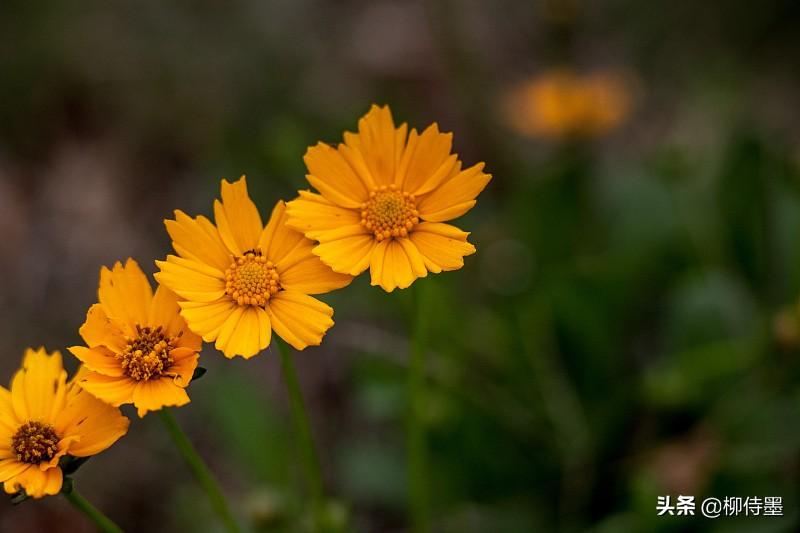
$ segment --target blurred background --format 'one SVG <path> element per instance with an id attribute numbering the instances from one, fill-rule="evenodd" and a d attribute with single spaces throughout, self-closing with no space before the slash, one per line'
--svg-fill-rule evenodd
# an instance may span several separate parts
<path id="1" fill-rule="evenodd" d="M 433 121 L 454 134 L 454 146 L 467 166 L 483 160 L 494 178 L 474 209 L 457 222 L 479 247 L 461 271 L 424 278 L 429 326 L 426 393 L 431 529 L 440 532 L 627 531 L 797 531 L 800 480 L 800 331 L 796 306 L 800 281 L 800 4 L 789 0 L 678 2 L 664 0 L 324 1 L 27 2 L 6 0 L 0 7 L 0 381 L 7 383 L 28 345 L 62 350 L 80 342 L 77 332 L 95 295 L 99 267 L 133 255 L 149 273 L 170 248 L 162 222 L 175 208 L 208 216 L 221 179 L 247 174 L 251 192 L 265 218 L 275 201 L 306 187 L 302 154 L 319 140 L 336 143 L 374 103 L 391 105 L 396 120 L 422 129 Z M 347 531 L 406 531 L 405 379 L 412 300 L 408 290 L 385 294 L 360 277 L 347 291 L 322 297 L 336 308 L 336 324 L 321 346 L 296 356 L 331 497 L 330 518 Z M 176 414 L 219 477 L 241 520 L 253 531 L 305 531 L 310 527 L 305 492 L 276 354 L 269 350 L 255 359 L 230 361 L 208 348 L 200 358 L 209 374 L 191 386 L 192 403 Z M 139 420 L 133 411 L 129 435 L 76 474 L 82 492 L 128 531 L 219 531 L 206 500 L 154 417 Z M 783 497 L 785 516 L 749 518 L 656 517 L 656 497 L 666 495 Z M 0 531 L 91 531 L 91 526 L 60 497 L 13 506 L 1 498 Z"/>

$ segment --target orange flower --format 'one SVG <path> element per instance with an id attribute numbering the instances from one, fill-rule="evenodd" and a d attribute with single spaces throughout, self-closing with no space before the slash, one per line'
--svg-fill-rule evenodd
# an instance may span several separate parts
<path id="1" fill-rule="evenodd" d="M 222 202 L 215 201 L 214 207 L 216 226 L 203 216 L 192 218 L 180 211 L 175 212 L 175 220 L 164 221 L 178 256 L 169 255 L 166 260 L 155 262 L 160 269 L 155 278 L 180 296 L 181 313 L 191 329 L 230 358 L 238 355 L 248 358 L 254 356 L 270 344 L 272 330 L 298 350 L 320 344 L 325 333 L 333 324 L 333 308 L 309 295 L 322 294 L 349 284 L 352 277 L 332 272 L 311 251 L 313 243 L 298 232 L 286 226 L 285 203 L 278 202 L 267 225 L 263 225 L 258 211 L 248 194 L 246 181 L 244 177 L 232 184 L 223 179 L 221 186 Z"/>
<path id="2" fill-rule="evenodd" d="M 58 461 L 64 456 L 86 457 L 97 454 L 109 447 L 127 432 L 129 421 L 119 410 L 97 399 L 81 388 L 78 383 L 87 372 L 82 367 L 69 383 L 66 372 L 63 368 L 61 354 L 57 351 L 50 355 L 43 349 L 26 351 L 21 368 L 15 375 L 11 383 L 11 391 L 0 386 L 0 479 L 7 493 L 12 494 L 24 489 L 27 495 L 34 498 L 58 494 L 62 486 L 63 474 Z"/>
<path id="3" fill-rule="evenodd" d="M 451 153 L 452 134 L 440 133 L 435 123 L 420 134 L 413 128 L 408 135 L 406 123 L 396 128 L 389 107 L 373 107 L 359 122 L 359 133 L 344 133 L 344 143 L 335 148 L 323 143 L 309 148 L 304 158 L 309 172 L 306 179 L 319 193 L 300 191 L 299 197 L 287 204 L 288 224 L 319 243 L 312 251 L 334 271 L 355 276 L 370 268 L 372 285 L 379 285 L 388 292 L 410 286 L 415 279 L 434 273 L 459 269 L 464 265 L 463 257 L 475 253 L 475 247 L 467 241 L 468 233 L 444 222 L 460 217 L 476 204 L 475 199 L 492 177 L 483 172 L 483 162 L 462 171 L 457 155 Z"/>
<path id="4" fill-rule="evenodd" d="M 182 406 L 190 401 L 185 389 L 189 385 L 198 362 L 201 340 L 189 330 L 179 311 L 176 295 L 165 287 L 159 287 L 154 294 L 145 274 L 133 259 L 129 259 L 124 266 L 117 261 L 112 270 L 101 268 L 98 294 L 99 302 L 89 309 L 86 320 L 79 331 L 87 346 L 75 346 L 68 349 L 90 370 L 81 384 L 90 393 L 114 406 L 131 403 L 137 407 L 139 417 L 166 406 Z"/>
<path id="5" fill-rule="evenodd" d="M 631 89 L 621 76 L 608 72 L 580 75 L 568 69 L 555 69 L 526 81 L 511 91 L 507 101 L 506 113 L 511 126 L 523 135 L 556 138 L 572 136 L 597 136 L 616 128 L 629 114 L 632 101 Z"/>

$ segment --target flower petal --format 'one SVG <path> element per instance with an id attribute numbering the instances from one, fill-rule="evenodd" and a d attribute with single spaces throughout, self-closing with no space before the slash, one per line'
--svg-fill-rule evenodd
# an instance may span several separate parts
<path id="1" fill-rule="evenodd" d="M 63 440 L 74 439 L 69 445 L 68 453 L 73 456 L 84 457 L 97 454 L 109 447 L 127 432 L 129 425 L 128 417 L 123 416 L 119 409 L 111 406 L 91 395 L 88 391 L 84 390 L 78 380 L 84 378 L 85 374 L 73 379 L 68 395 L 67 406 L 56 418 L 54 426 L 58 434 L 63 436 Z"/>
<path id="2" fill-rule="evenodd" d="M 353 236 L 319 244 L 313 249 L 313 253 L 320 257 L 322 261 L 336 272 L 355 276 L 361 273 L 369 267 L 371 255 L 377 242 L 371 234 Z"/>
<path id="3" fill-rule="evenodd" d="M 37 499 L 44 497 L 46 495 L 53 495 L 58 494 L 61 488 L 63 479 L 61 469 L 57 467 L 43 471 L 33 465 L 29 465 L 30 467 L 25 469 L 18 474 L 6 481 L 4 487 L 6 492 L 10 494 L 17 492 L 20 488 L 24 489 L 28 496 Z"/>
<path id="4" fill-rule="evenodd" d="M 439 133 L 438 125 L 434 123 L 424 130 L 421 135 L 417 135 L 416 130 L 412 130 L 397 172 L 397 183 L 404 191 L 417 195 L 421 195 L 430 191 L 440 184 L 457 164 L 457 155 L 451 154 L 452 142 L 452 133 Z"/>
<path id="5" fill-rule="evenodd" d="M 225 245 L 216 227 L 206 217 L 200 216 L 192 218 L 179 210 L 175 210 L 175 220 L 164 220 L 167 231 L 171 237 L 174 250 L 182 257 L 210 265 L 223 271 L 231 264 L 231 252 Z"/>
<path id="6" fill-rule="evenodd" d="M 259 246 L 269 260 L 275 263 L 279 263 L 296 248 L 303 245 L 310 246 L 311 242 L 302 233 L 287 226 L 286 204 L 283 201 L 279 201 L 274 208 L 268 223 L 261 235 L 259 241 Z"/>
<path id="7" fill-rule="evenodd" d="M 264 326 L 269 327 L 269 321 L 263 309 L 255 306 L 238 307 L 223 325 L 217 340 L 215 347 L 223 352 L 226 357 L 231 358 L 237 355 L 247 358 L 253 357 L 268 346 L 270 335 L 262 331 Z"/>
<path id="8" fill-rule="evenodd" d="M 211 302 L 217 300 L 225 294 L 224 274 L 217 269 L 192 260 L 182 258 L 169 254 L 166 261 L 156 261 L 156 265 L 160 268 L 160 272 L 156 273 L 155 277 L 158 282 L 165 285 L 179 296 L 188 300 L 199 302 Z"/>
<path id="9" fill-rule="evenodd" d="M 475 197 L 486 187 L 492 176 L 483 172 L 484 164 L 480 163 L 457 174 L 439 186 L 428 195 L 418 201 L 418 209 L 422 218 L 430 222 L 442 222 L 461 216 L 475 205 Z"/>
<path id="10" fill-rule="evenodd" d="M 187 348 L 175 348 L 169 353 L 174 362 L 169 371 L 170 374 L 174 374 L 173 378 L 176 384 L 184 388 L 188 386 L 192 379 L 194 372 L 198 365 L 199 356 L 198 353 Z"/>
<path id="11" fill-rule="evenodd" d="M 6 459 L 0 460 L 0 482 L 6 482 L 20 474 L 32 465 L 28 463 L 19 462 L 14 458 L 8 458 Z M 10 493 L 16 492 L 15 490 Z"/>
<path id="12" fill-rule="evenodd" d="M 411 242 L 400 244 L 408 239 L 401 238 L 399 239 L 388 239 L 380 242 L 373 251 L 370 262 L 371 285 L 379 285 L 388 292 L 392 292 L 396 288 L 404 289 L 411 285 L 415 279 L 427 275 L 422 259 Z"/>
<path id="13" fill-rule="evenodd" d="M 369 189 L 365 183 L 339 151 L 327 144 L 320 142 L 315 146 L 309 147 L 303 159 L 310 173 L 306 176 L 309 183 L 331 202 L 343 207 L 353 208 L 357 207 L 366 200 L 369 194 Z"/>
<path id="14" fill-rule="evenodd" d="M 288 225 L 295 229 L 304 233 L 308 238 L 322 242 L 346 236 L 341 233 L 356 235 L 369 233 L 360 223 L 360 211 L 355 209 L 345 209 L 330 202 L 320 195 L 309 191 L 299 191 L 299 197 L 287 203 Z"/>
<path id="15" fill-rule="evenodd" d="M 185 319 L 190 329 L 195 333 L 199 335 L 207 342 L 212 342 L 216 340 L 222 326 L 228 318 L 238 306 L 228 298 L 224 298 L 213 302 L 180 302 L 181 309 L 181 314 Z"/>
<path id="16" fill-rule="evenodd" d="M 10 442 L 10 437 L 25 420 L 19 420 L 14 410 L 11 397 L 11 393 L 3 387 L 0 387 L 0 440 L 0 446 L 2 446 L 2 442 Z"/>
<path id="17" fill-rule="evenodd" d="M 137 413 L 140 418 L 150 411 L 156 411 L 166 406 L 180 406 L 188 404 L 190 399 L 184 388 L 174 383 L 174 381 L 171 377 L 165 376 L 160 378 L 144 381 L 137 382 L 133 395 L 133 402 L 137 409 Z"/>
<path id="18" fill-rule="evenodd" d="M 238 256 L 256 247 L 263 228 L 262 222 L 257 209 L 248 194 L 246 179 L 243 175 L 238 181 L 231 183 L 223 179 L 221 185 L 221 193 L 222 201 L 215 200 L 214 205 L 215 221 L 221 238 L 231 252 Z"/>
<path id="19" fill-rule="evenodd" d="M 111 270 L 106 267 L 102 267 L 100 273 L 100 283 L 98 293 L 99 301 L 108 317 L 121 320 L 131 325 L 145 323 L 153 293 L 148 279 L 135 260 L 129 258 L 124 265 L 117 261 Z"/>
<path id="20" fill-rule="evenodd" d="M 81 346 L 74 346 L 67 349 L 86 366 L 90 370 L 111 377 L 119 377 L 124 375 L 120 362 L 111 351 L 104 347 L 89 348 Z"/>
<path id="21" fill-rule="evenodd" d="M 418 225 L 410 235 L 410 239 L 416 246 L 423 257 L 427 270 L 436 273 L 462 268 L 464 263 L 463 257 L 475 253 L 475 247 L 466 240 L 469 233 L 462 231 L 454 226 L 446 224 L 425 222 Z"/>
<path id="22" fill-rule="evenodd" d="M 380 107 L 373 105 L 368 113 L 358 121 L 358 134 L 344 133 L 345 144 L 350 148 L 360 153 L 372 180 L 366 179 L 365 183 L 370 184 L 375 183 L 370 188 L 377 186 L 393 184 L 395 180 L 395 171 L 400 155 L 397 141 L 398 133 L 405 133 L 405 125 L 395 129 L 391 112 L 388 106 Z M 343 152 L 343 156 L 347 157 L 347 153 Z"/>
<path id="23" fill-rule="evenodd" d="M 63 408 L 66 389 L 66 373 L 63 369 L 61 354 L 57 350 L 50 355 L 42 348 L 36 351 L 28 349 L 25 354 L 21 369 L 17 371 L 12 381 L 11 392 L 11 398 L 13 407 L 18 419 L 24 421 L 35 419 L 48 423 L 52 421 L 53 413 Z"/>
<path id="24" fill-rule="evenodd" d="M 119 377 L 106 376 L 95 372 L 87 372 L 78 382 L 79 385 L 93 396 L 112 406 L 116 407 L 123 404 L 132 403 L 134 390 L 137 382 L 125 376 Z"/>
<path id="25" fill-rule="evenodd" d="M 159 285 L 156 291 L 149 310 L 146 324 L 153 328 L 162 327 L 164 331 L 171 336 L 175 336 L 179 335 L 181 331 L 187 329 L 185 321 L 180 315 L 180 307 L 178 303 L 178 296 L 164 285 Z"/>
<path id="26" fill-rule="evenodd" d="M 336 273 L 328 266 L 323 263 L 320 258 L 313 254 L 309 246 L 305 258 L 295 263 L 287 269 L 280 272 L 281 286 L 285 289 L 310 294 L 323 294 L 347 286 L 353 279 L 352 275 Z"/>
<path id="27" fill-rule="evenodd" d="M 105 346 L 117 353 L 123 350 L 126 343 L 123 328 L 123 324 L 116 320 L 109 318 L 101 304 L 93 304 L 88 311 L 86 320 L 79 330 L 79 333 L 89 347 L 94 347 Z"/>
<path id="28" fill-rule="evenodd" d="M 319 345 L 325 333 L 333 324 L 333 309 L 326 304 L 310 296 L 295 291 L 285 290 L 277 293 L 269 302 L 267 311 L 274 331 L 283 339 L 296 349 L 301 350 L 311 345 Z"/>

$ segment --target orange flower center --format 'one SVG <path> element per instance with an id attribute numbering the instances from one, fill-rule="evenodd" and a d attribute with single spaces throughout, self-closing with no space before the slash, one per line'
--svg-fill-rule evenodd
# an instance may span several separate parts
<path id="1" fill-rule="evenodd" d="M 250 305 L 264 307 L 271 297 L 281 290 L 280 277 L 274 264 L 263 256 L 260 248 L 245 252 L 244 256 L 237 257 L 226 271 L 226 293 L 241 306 Z"/>
<path id="2" fill-rule="evenodd" d="M 406 237 L 410 231 L 419 221 L 419 213 L 416 208 L 415 197 L 408 193 L 397 190 L 395 185 L 383 186 L 371 192 L 369 200 L 361 204 L 361 224 L 368 230 L 372 231 L 378 241 L 394 237 Z"/>
<path id="3" fill-rule="evenodd" d="M 12 438 L 12 450 L 16 455 L 17 460 L 25 463 L 36 464 L 50 460 L 56 455 L 58 447 L 58 443 L 60 439 L 51 425 L 35 421 L 30 421 L 20 426 Z"/>
<path id="4" fill-rule="evenodd" d="M 169 337 L 160 325 L 156 328 L 144 327 L 136 325 L 137 337 L 129 339 L 124 351 L 116 356 L 121 362 L 123 371 L 127 376 L 136 381 L 145 381 L 162 375 L 172 366 L 173 362 L 170 353 L 177 343 L 178 337 Z"/>

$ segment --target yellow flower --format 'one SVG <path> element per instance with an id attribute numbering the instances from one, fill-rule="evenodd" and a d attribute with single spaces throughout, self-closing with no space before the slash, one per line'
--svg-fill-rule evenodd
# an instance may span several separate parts
<path id="1" fill-rule="evenodd" d="M 98 294 L 99 302 L 89 309 L 86 320 L 79 331 L 86 345 L 68 348 L 90 370 L 80 384 L 93 395 L 114 406 L 131 403 L 137 407 L 139 417 L 166 406 L 182 406 L 190 401 L 185 389 L 189 384 L 197 366 L 201 340 L 188 329 L 185 321 L 180 315 L 176 295 L 165 287 L 159 287 L 154 294 L 146 276 L 134 260 L 129 259 L 124 266 L 117 261 L 112 270 L 101 267 Z"/>
<path id="2" fill-rule="evenodd" d="M 180 302 L 182 316 L 187 320 L 189 327 L 206 341 L 211 342 L 229 358 L 239 355 L 248 358 L 254 356 L 270 344 L 272 330 L 299 351 L 310 345 L 319 345 L 325 332 L 333 325 L 333 308 L 309 295 L 325 293 L 347 285 L 352 277 L 334 273 L 312 253 L 313 242 L 286 226 L 285 204 L 281 201 L 277 203 L 265 228 L 258 211 L 248 195 L 246 178 L 232 184 L 223 179 L 221 186 L 222 201 L 214 201 L 215 225 L 203 216 L 192 218 L 180 211 L 175 211 L 175 219 L 164 222 L 178 256 L 169 255 L 166 260 L 156 262 L 160 270 L 155 277 L 185 300 Z"/>
<path id="3" fill-rule="evenodd" d="M 61 354 L 57 351 L 50 355 L 41 347 L 37 352 L 29 348 L 25 353 L 22 366 L 12 379 L 10 391 L 0 386 L 0 478 L 6 492 L 12 494 L 24 489 L 28 496 L 36 498 L 58 494 L 62 486 L 63 477 L 59 462 L 62 456 L 89 457 L 108 448 L 127 432 L 129 421 L 119 410 L 95 398 L 81 388 L 78 383 L 85 372 L 82 368 L 71 381 L 67 382 L 67 374 L 63 368 Z"/>
<path id="4" fill-rule="evenodd" d="M 300 191 L 299 197 L 287 204 L 290 225 L 320 243 L 312 251 L 335 271 L 355 276 L 370 268 L 372 285 L 379 285 L 386 291 L 409 287 L 414 280 L 427 274 L 459 269 L 463 266 L 463 257 L 476 251 L 467 240 L 468 233 L 444 222 L 461 216 L 475 205 L 477 196 L 492 178 L 483 172 L 483 162 L 462 171 L 457 155 L 451 153 L 452 134 L 440 133 L 435 122 L 420 134 L 413 128 L 407 136 L 407 124 L 395 128 L 390 108 L 374 106 L 359 122 L 359 133 L 344 133 L 344 143 L 335 148 L 322 142 L 309 148 L 304 158 L 309 172 L 307 179 L 319 193 Z"/>
<path id="5" fill-rule="evenodd" d="M 601 135 L 617 127 L 629 114 L 632 102 L 631 90 L 623 77 L 613 72 L 600 72 L 589 74 L 580 74 L 565 68 L 552 70 L 525 81 L 511 91 L 506 102 L 508 119 L 511 126 L 522 134 L 528 136 L 557 138 L 573 136 L 585 137 Z"/>

